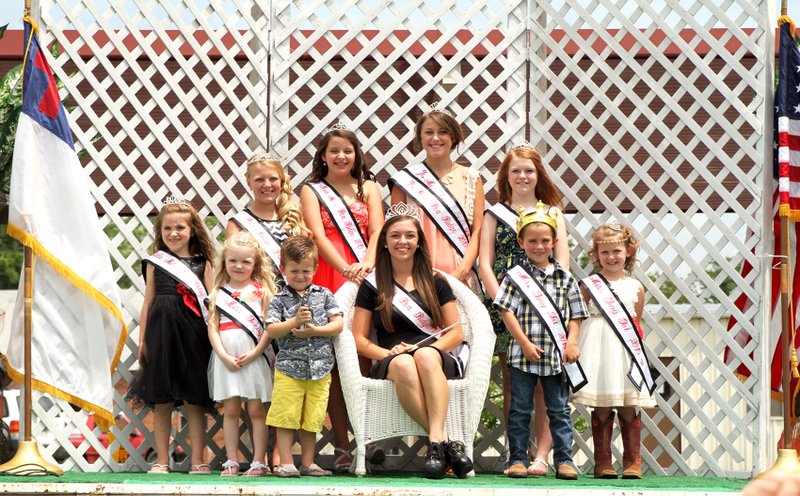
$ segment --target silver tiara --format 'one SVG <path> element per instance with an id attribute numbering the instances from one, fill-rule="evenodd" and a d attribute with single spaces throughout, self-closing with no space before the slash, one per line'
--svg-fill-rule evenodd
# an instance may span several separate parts
<path id="1" fill-rule="evenodd" d="M 435 112 L 442 113 L 454 118 L 455 118 L 454 114 L 447 109 L 440 101 L 435 101 L 428 105 L 428 109 L 424 114 L 429 114 Z"/>
<path id="2" fill-rule="evenodd" d="M 164 199 L 163 204 L 164 206 L 168 205 L 177 204 L 183 204 L 192 205 L 189 201 L 184 198 L 173 195 L 169 195 Z"/>
<path id="3" fill-rule="evenodd" d="M 512 146 L 510 150 L 512 151 L 518 149 L 527 149 L 533 151 L 537 151 L 535 147 L 529 142 L 525 140 L 517 143 Z"/>
<path id="4" fill-rule="evenodd" d="M 385 215 L 385 221 L 397 216 L 406 216 L 411 217 L 419 221 L 420 219 L 418 210 L 415 206 L 407 204 L 403 202 L 399 202 L 399 203 L 392 205 L 387 211 Z"/>
<path id="5" fill-rule="evenodd" d="M 281 163 L 280 159 L 265 151 L 256 152 L 256 153 L 247 160 L 247 165 L 254 163 L 268 161 L 273 161 Z"/>
<path id="6" fill-rule="evenodd" d="M 324 134 L 328 134 L 335 131 L 345 131 L 354 132 L 350 127 L 340 120 L 329 128 L 325 130 Z"/>
<path id="7" fill-rule="evenodd" d="M 235 243 L 240 246 L 246 246 L 249 244 L 249 240 L 250 236 L 248 234 L 244 233 L 239 233 L 234 239 Z"/>

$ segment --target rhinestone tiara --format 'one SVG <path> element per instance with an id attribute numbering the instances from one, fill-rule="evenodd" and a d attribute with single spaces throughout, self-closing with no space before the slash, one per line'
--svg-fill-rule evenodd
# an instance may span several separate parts
<path id="1" fill-rule="evenodd" d="M 187 200 L 185 198 L 173 195 L 169 195 L 164 199 L 163 204 L 164 206 L 168 205 L 177 204 L 184 204 L 191 205 L 191 203 Z"/>
<path id="2" fill-rule="evenodd" d="M 527 149 L 533 151 L 537 151 L 535 147 L 529 142 L 525 140 L 525 141 L 518 142 L 513 145 L 510 150 L 511 151 L 518 149 Z"/>
<path id="3" fill-rule="evenodd" d="M 385 215 L 385 220 L 388 220 L 394 217 L 399 216 L 406 216 L 411 217 L 419 221 L 420 219 L 418 210 L 415 206 L 407 204 L 403 202 L 399 202 L 399 203 L 392 205 L 387 211 Z"/>
<path id="4" fill-rule="evenodd" d="M 428 110 L 424 114 L 429 114 L 435 112 L 442 113 L 454 118 L 455 118 L 454 114 L 450 111 L 439 101 L 435 101 L 428 105 Z"/>
<path id="5" fill-rule="evenodd" d="M 330 128 L 326 129 L 324 134 L 328 134 L 335 131 L 345 131 L 354 132 L 349 126 L 342 121 L 341 120 L 331 126 Z"/>
<path id="6" fill-rule="evenodd" d="M 280 158 L 276 157 L 268 152 L 264 151 L 259 151 L 249 158 L 247 162 L 248 165 L 254 163 L 268 161 L 273 161 L 281 163 Z"/>

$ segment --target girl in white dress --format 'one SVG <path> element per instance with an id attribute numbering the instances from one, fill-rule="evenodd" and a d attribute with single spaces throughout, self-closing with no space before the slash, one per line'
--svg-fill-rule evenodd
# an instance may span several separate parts
<path id="1" fill-rule="evenodd" d="M 257 240 L 248 232 L 239 232 L 226 240 L 218 262 L 210 302 L 208 333 L 214 352 L 208 366 L 209 393 L 213 400 L 223 402 L 223 436 L 228 460 L 223 465 L 222 476 L 237 476 L 239 470 L 238 453 L 240 409 L 243 400 L 245 405 L 252 424 L 253 460 L 244 476 L 264 476 L 269 469 L 263 463 L 267 446 L 266 411 L 264 403 L 271 401 L 272 385 L 272 373 L 265 354 L 270 340 L 263 325 L 269 301 L 275 293 L 275 281 L 271 266 Z"/>
<path id="2" fill-rule="evenodd" d="M 641 462 L 640 453 L 641 421 L 637 408 L 654 407 L 656 402 L 639 380 L 639 388 L 630 377 L 632 362 L 631 354 L 587 291 L 583 284 L 581 290 L 591 316 L 582 322 L 579 340 L 580 361 L 589 383 L 572 396 L 572 402 L 594 407 L 591 416 L 595 464 L 594 474 L 596 478 L 617 478 L 617 473 L 611 462 L 611 442 L 615 409 L 618 414 L 624 449 L 622 478 L 641 478 Z M 636 261 L 636 254 L 639 244 L 630 228 L 620 224 L 608 224 L 599 227 L 592 236 L 591 258 L 597 273 L 603 277 L 619 301 L 626 308 L 639 335 L 639 343 L 643 337 L 638 323 L 642 313 L 645 299 L 642 283 L 630 276 Z"/>

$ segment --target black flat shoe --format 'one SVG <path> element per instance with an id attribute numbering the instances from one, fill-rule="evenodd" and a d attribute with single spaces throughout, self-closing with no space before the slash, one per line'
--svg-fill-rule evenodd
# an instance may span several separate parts
<path id="1" fill-rule="evenodd" d="M 467 474 L 473 470 L 473 464 L 469 457 L 464 453 L 465 447 L 461 441 L 448 441 L 444 443 L 445 457 L 447 463 L 452 469 L 454 474 L 459 478 L 466 478 Z"/>
<path id="2" fill-rule="evenodd" d="M 446 468 L 446 464 L 445 443 L 437 443 L 431 442 L 423 469 L 424 477 L 432 479 L 442 479 L 444 476 Z"/>

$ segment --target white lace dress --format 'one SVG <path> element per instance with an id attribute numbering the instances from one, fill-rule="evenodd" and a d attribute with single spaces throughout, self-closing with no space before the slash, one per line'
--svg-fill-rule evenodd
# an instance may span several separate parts
<path id="1" fill-rule="evenodd" d="M 580 363 L 587 376 L 588 384 L 570 397 L 572 402 L 594 407 L 656 407 L 656 401 L 643 386 L 641 393 L 628 377 L 632 361 L 627 351 L 594 303 L 590 301 L 588 308 L 590 316 L 582 322 L 579 339 Z M 631 315 L 635 316 L 635 305 L 638 293 L 639 283 L 636 279 L 626 277 L 619 280 L 611 282 L 611 286 Z"/>

